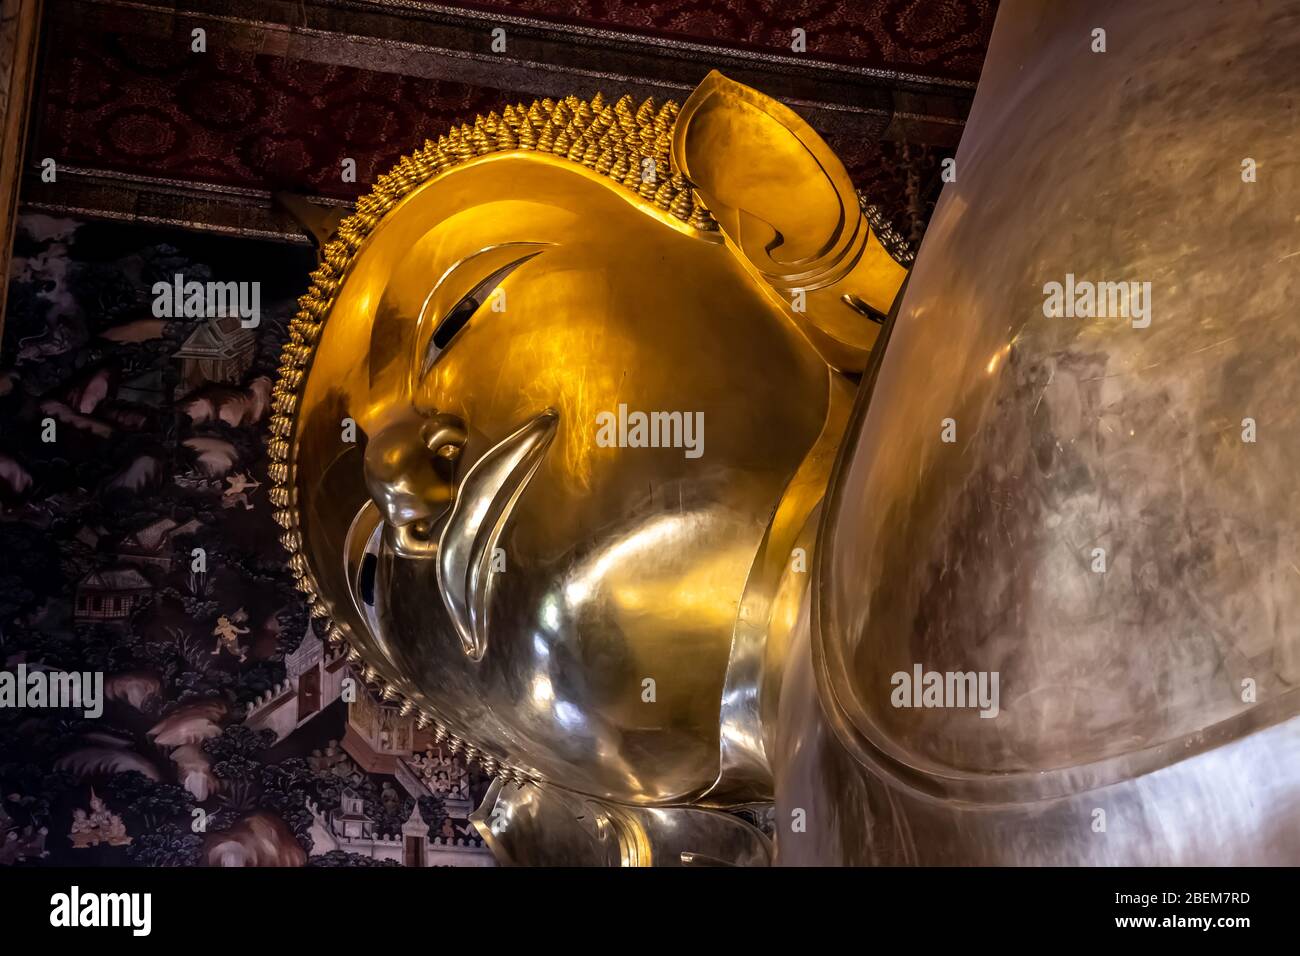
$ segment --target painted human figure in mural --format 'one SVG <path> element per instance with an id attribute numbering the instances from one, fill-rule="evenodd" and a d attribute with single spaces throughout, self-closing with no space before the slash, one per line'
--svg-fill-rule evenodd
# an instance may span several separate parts
<path id="1" fill-rule="evenodd" d="M 132 842 L 121 817 L 111 812 L 103 800 L 91 791 L 89 812 L 80 808 L 74 809 L 69 839 L 74 848 L 90 848 L 105 843 L 111 846 L 126 846 Z"/>
<path id="2" fill-rule="evenodd" d="M 217 638 L 217 643 L 210 656 L 217 656 L 224 649 L 241 662 L 245 661 L 247 657 L 246 647 L 241 646 L 238 639 L 240 635 L 249 633 L 249 629 L 237 625 L 247 620 L 246 612 L 241 608 L 232 616 L 221 615 L 212 632 Z"/>
<path id="3" fill-rule="evenodd" d="M 69 840 L 74 848 L 86 848 L 98 844 L 99 841 L 84 809 L 76 808 L 73 812 L 73 819 L 69 835 Z"/>
<path id="4" fill-rule="evenodd" d="M 255 507 L 249 500 L 249 494 L 260 486 L 260 482 L 253 480 L 243 471 L 226 477 L 227 486 L 222 495 L 222 507 L 228 509 L 242 504 L 244 510 L 251 510 Z"/>

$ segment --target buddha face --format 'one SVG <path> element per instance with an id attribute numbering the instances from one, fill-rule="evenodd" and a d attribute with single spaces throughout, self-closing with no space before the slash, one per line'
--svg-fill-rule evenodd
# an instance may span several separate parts
<path id="1" fill-rule="evenodd" d="M 548 155 L 506 151 L 483 156 L 431 179 L 387 212 L 356 251 L 330 307 L 299 399 L 293 484 L 302 545 L 324 605 L 381 680 L 484 753 L 595 797 L 646 804 L 688 800 L 708 790 L 719 777 L 724 693 L 746 590 L 787 490 L 826 429 L 828 410 L 845 388 L 791 316 L 717 230 L 697 228 L 587 167 Z"/>

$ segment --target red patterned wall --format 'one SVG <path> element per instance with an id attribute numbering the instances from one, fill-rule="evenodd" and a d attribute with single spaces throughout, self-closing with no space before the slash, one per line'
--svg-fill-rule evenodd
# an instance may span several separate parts
<path id="1" fill-rule="evenodd" d="M 827 59 L 850 61 L 961 80 L 977 80 L 996 12 L 997 0 L 475 0 L 461 5 L 650 33 L 789 52 L 793 28 L 805 29 L 809 53 Z"/>
<path id="2" fill-rule="evenodd" d="M 48 58 L 31 156 L 54 156 L 60 163 L 228 185 L 284 189 L 342 197 L 354 197 L 360 186 L 341 183 L 339 169 L 344 156 L 356 159 L 358 183 L 367 184 L 405 153 L 456 120 L 504 105 L 507 95 L 496 90 L 221 49 L 196 58 L 181 44 L 166 45 L 140 35 L 85 32 L 56 22 L 47 50 Z"/>
<path id="3" fill-rule="evenodd" d="M 30 158 L 54 157 L 60 164 L 226 185 L 352 198 L 403 154 L 465 117 L 499 108 L 518 97 L 494 89 L 216 48 L 194 57 L 186 46 L 132 33 L 96 32 L 55 20 L 50 26 Z M 800 0 L 780 4 L 743 0 L 477 0 L 528 13 L 761 45 L 785 44 L 792 24 L 808 30 L 809 51 L 966 77 L 977 74 L 996 0 L 882 0 L 873 3 Z M 932 182 L 939 155 L 925 147 L 828 139 L 858 184 L 902 231 L 917 237 L 928 215 L 928 202 L 908 208 L 908 191 Z M 357 160 L 357 184 L 342 183 L 339 165 L 345 156 Z M 919 191 L 932 199 L 933 187 Z"/>

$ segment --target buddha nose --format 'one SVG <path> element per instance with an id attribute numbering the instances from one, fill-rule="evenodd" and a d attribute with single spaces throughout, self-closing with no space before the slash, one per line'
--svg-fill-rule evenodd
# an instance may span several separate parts
<path id="1" fill-rule="evenodd" d="M 389 417 L 368 439 L 364 461 L 364 476 L 369 493 L 386 521 L 385 533 L 391 546 L 399 553 L 410 557 L 431 556 L 437 552 L 437 537 L 433 530 L 436 521 L 448 508 L 454 496 L 456 465 L 468 437 L 465 425 L 458 417 L 445 414 L 426 415 L 407 408 Z"/>

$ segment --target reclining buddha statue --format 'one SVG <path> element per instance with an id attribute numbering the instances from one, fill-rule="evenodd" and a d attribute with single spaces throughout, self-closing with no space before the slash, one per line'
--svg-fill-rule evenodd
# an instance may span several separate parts
<path id="1" fill-rule="evenodd" d="M 1295 355 L 1297 169 L 1283 125 L 1259 121 L 1290 94 L 1274 36 L 1300 30 L 1295 3 L 1274 2 L 1285 22 L 1263 32 L 1218 4 L 1043 4 L 1004 2 L 966 133 L 913 272 L 905 243 L 860 201 L 840 160 L 792 109 L 714 72 L 679 105 L 572 97 L 511 106 L 440 135 L 381 179 L 327 244 L 284 349 L 271 426 L 273 496 L 291 568 L 320 628 L 376 691 L 495 778 L 473 820 L 501 863 L 620 865 L 1300 861 L 1299 575 Z M 1178 23 L 1175 51 L 1157 49 L 1162 19 Z M 1224 48 L 1257 70 L 1220 69 Z"/>

